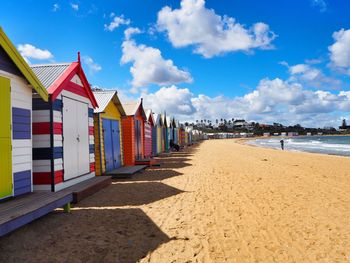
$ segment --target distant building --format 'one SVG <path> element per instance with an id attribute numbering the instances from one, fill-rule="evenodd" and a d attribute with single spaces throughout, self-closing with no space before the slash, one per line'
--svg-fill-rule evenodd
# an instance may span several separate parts
<path id="1" fill-rule="evenodd" d="M 343 125 L 339 126 L 339 131 L 346 131 L 350 130 L 350 125 L 347 125 L 346 121 L 347 120 L 343 119 L 342 124 Z"/>
<path id="2" fill-rule="evenodd" d="M 253 128 L 253 127 L 252 123 L 248 122 L 243 119 L 236 119 L 238 120 L 234 120 L 233 125 L 232 123 L 233 128 L 242 128 L 249 129 Z"/>

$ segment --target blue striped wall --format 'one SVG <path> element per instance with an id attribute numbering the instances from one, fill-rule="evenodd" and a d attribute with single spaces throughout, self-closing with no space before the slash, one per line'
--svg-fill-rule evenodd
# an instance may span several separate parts
<path id="1" fill-rule="evenodd" d="M 95 152 L 95 145 L 94 144 L 90 144 L 89 147 L 89 154 L 91 154 Z"/>
<path id="2" fill-rule="evenodd" d="M 33 110 L 49 110 L 50 108 L 50 107 L 49 103 L 44 101 L 40 98 L 33 98 Z M 53 110 L 56 111 L 61 111 L 63 107 L 63 105 L 62 100 L 58 99 L 56 99 L 53 103 Z"/>
<path id="3" fill-rule="evenodd" d="M 27 170 L 27 171 L 18 172 L 13 174 L 14 180 L 14 196 L 18 196 L 23 194 L 31 192 L 31 170 Z"/>
<path id="4" fill-rule="evenodd" d="M 91 118 L 93 118 L 94 109 L 90 108 L 88 110 L 88 116 Z"/>
<path id="5" fill-rule="evenodd" d="M 17 108 L 13 107 L 12 110 L 12 123 L 13 135 L 13 139 L 31 139 L 31 111 L 26 109 Z"/>
<path id="6" fill-rule="evenodd" d="M 52 148 L 48 147 L 49 148 L 33 148 L 33 160 L 50 160 L 52 156 Z M 63 147 L 54 147 L 54 154 L 53 158 L 56 159 L 63 158 Z"/>

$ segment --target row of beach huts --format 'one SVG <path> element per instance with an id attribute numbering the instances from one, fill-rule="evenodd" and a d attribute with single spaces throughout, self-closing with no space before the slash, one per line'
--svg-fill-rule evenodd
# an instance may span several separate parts
<path id="1" fill-rule="evenodd" d="M 19 53 L 0 27 L 0 115 L 1 119 L 0 140 L 0 200 L 16 197 L 35 191 L 43 190 L 56 192 L 94 177 L 125 166 L 134 166 L 140 163 L 147 163 L 152 157 L 171 150 L 170 141 L 181 146 L 191 145 L 198 137 L 189 129 L 165 114 L 157 114 L 144 107 L 142 99 L 137 102 L 121 103 L 117 91 L 107 90 L 92 90 L 81 65 L 79 53 L 77 62 L 56 64 L 34 65 L 29 66 Z"/>

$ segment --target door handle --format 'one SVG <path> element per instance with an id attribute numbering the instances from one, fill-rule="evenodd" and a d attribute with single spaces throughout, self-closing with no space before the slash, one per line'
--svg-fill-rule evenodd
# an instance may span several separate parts
<path id="1" fill-rule="evenodd" d="M 78 135 L 77 138 L 76 138 L 79 143 L 80 141 L 80 135 Z"/>

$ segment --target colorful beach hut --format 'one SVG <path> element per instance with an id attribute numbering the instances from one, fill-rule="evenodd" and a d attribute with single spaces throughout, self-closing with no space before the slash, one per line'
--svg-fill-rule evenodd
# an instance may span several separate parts
<path id="1" fill-rule="evenodd" d="M 145 111 L 146 115 L 146 120 L 144 123 L 144 156 L 145 158 L 149 158 L 153 156 L 153 130 L 155 122 L 154 122 L 152 110 L 150 109 L 148 109 Z"/>
<path id="2" fill-rule="evenodd" d="M 70 63 L 50 64 L 35 65 L 31 66 L 33 71 L 49 93 L 49 102 L 44 102 L 36 96 L 33 96 L 33 155 L 34 165 L 33 180 L 35 189 L 57 191 L 86 180 L 95 176 L 94 136 L 93 109 L 97 107 L 97 103 L 85 75 L 81 65 L 79 52 L 78 54 L 78 61 Z"/>
<path id="3" fill-rule="evenodd" d="M 96 175 L 101 175 L 105 173 L 121 167 L 123 164 L 123 160 L 122 125 L 122 117 L 126 116 L 125 112 L 118 96 L 117 91 L 113 90 L 106 90 L 104 91 L 95 91 L 93 92 L 99 107 L 94 109 L 94 128 L 95 150 L 95 165 Z"/>
<path id="4" fill-rule="evenodd" d="M 167 116 L 166 116 L 167 132 L 167 146 L 168 146 L 167 150 L 170 150 L 170 140 L 172 140 L 172 126 L 171 117 Z"/>
<path id="5" fill-rule="evenodd" d="M 157 131 L 155 127 L 155 121 L 153 117 L 153 113 L 151 109 L 147 109 L 149 110 L 146 110 L 146 117 L 147 121 L 145 123 L 145 158 L 149 158 L 155 155 L 156 154 L 157 144 Z"/>
<path id="6" fill-rule="evenodd" d="M 174 117 L 172 120 L 172 129 L 173 137 L 172 135 L 173 141 L 176 144 L 178 144 L 178 134 L 177 130 L 178 130 L 177 126 L 177 122 Z"/>
<path id="7" fill-rule="evenodd" d="M 18 52 L 14 46 L 0 27 L 0 116 L 1 120 L 0 139 L 0 200 L 3 199 L 28 193 L 33 191 L 32 178 L 33 167 L 32 156 L 32 144 L 33 142 L 31 124 L 32 126 L 32 93 L 36 92 L 39 101 L 48 101 L 48 94 L 46 90 L 25 61 Z"/>
<path id="8" fill-rule="evenodd" d="M 168 117 L 169 131 L 169 142 L 172 141 L 174 142 L 174 130 L 173 119 L 172 117 Z"/>
<path id="9" fill-rule="evenodd" d="M 168 120 L 166 116 L 166 114 L 164 114 L 163 116 L 162 114 L 163 130 L 163 142 L 164 146 L 163 147 L 163 151 L 168 151 L 169 149 L 169 135 Z"/>
<path id="10" fill-rule="evenodd" d="M 163 150 L 162 148 L 163 136 L 163 124 L 161 116 L 161 114 L 154 114 L 155 125 L 156 131 L 157 145 L 156 143 L 157 148 L 156 150 L 156 154 L 160 154 Z"/>
<path id="11" fill-rule="evenodd" d="M 122 127 L 123 149 L 123 158 L 125 166 L 131 166 L 135 165 L 136 160 L 140 160 L 144 158 L 144 122 L 146 121 L 146 117 L 145 112 L 143 107 L 142 98 L 139 102 L 123 103 L 122 105 L 126 114 L 122 119 Z"/>
<path id="12" fill-rule="evenodd" d="M 179 145 L 181 146 L 185 146 L 186 142 L 186 135 L 185 130 L 183 126 L 183 125 L 180 124 L 180 130 L 179 128 L 180 133 L 179 138 Z"/>

